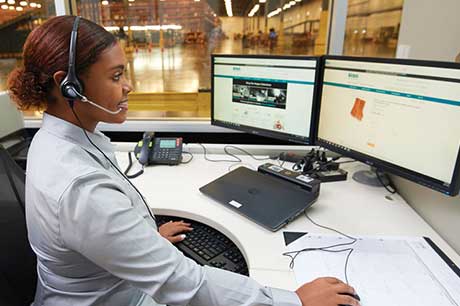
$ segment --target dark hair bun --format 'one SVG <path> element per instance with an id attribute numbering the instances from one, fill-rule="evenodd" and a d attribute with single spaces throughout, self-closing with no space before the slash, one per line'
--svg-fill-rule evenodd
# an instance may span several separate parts
<path id="1" fill-rule="evenodd" d="M 43 73 L 37 73 L 25 71 L 23 68 L 16 68 L 8 75 L 8 87 L 10 96 L 21 110 L 42 110 L 46 109 L 49 89 L 52 82 L 52 77 Z"/>

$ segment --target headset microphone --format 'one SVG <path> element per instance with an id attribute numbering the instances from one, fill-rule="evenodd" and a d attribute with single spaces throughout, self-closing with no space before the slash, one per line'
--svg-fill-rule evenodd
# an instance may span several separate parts
<path id="1" fill-rule="evenodd" d="M 110 114 L 115 115 L 121 112 L 122 110 L 122 108 L 118 108 L 118 110 L 116 111 L 112 111 L 90 100 L 88 100 L 86 96 L 79 94 L 81 93 L 76 92 L 78 99 L 85 103 L 88 103 Z"/>

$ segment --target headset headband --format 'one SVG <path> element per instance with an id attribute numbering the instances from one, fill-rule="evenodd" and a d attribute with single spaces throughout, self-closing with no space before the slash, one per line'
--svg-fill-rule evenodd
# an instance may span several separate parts
<path id="1" fill-rule="evenodd" d="M 72 30 L 71 35 L 69 51 L 69 56 L 68 75 L 67 73 L 68 78 L 76 79 L 75 67 L 76 55 L 76 47 L 78 32 L 79 22 L 80 18 L 78 15 L 75 19 Z"/>
<path id="2" fill-rule="evenodd" d="M 72 29 L 70 41 L 69 52 L 69 58 L 68 71 L 66 76 L 60 84 L 61 90 L 62 95 L 69 100 L 73 100 L 80 97 L 82 93 L 82 87 L 77 77 L 75 69 L 76 61 L 76 53 L 78 30 L 80 17 L 76 16 Z"/>

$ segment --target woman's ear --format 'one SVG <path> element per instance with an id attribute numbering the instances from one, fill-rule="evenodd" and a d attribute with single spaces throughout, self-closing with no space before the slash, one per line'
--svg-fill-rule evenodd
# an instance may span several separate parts
<path id="1" fill-rule="evenodd" d="M 53 74 L 53 78 L 56 86 L 59 88 L 62 81 L 65 77 L 67 74 L 67 72 L 63 71 L 58 71 Z"/>

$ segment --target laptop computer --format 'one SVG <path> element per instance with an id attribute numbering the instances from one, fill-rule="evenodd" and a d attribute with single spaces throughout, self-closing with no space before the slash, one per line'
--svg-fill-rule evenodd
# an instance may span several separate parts
<path id="1" fill-rule="evenodd" d="M 277 231 L 291 221 L 309 207 L 317 200 L 319 193 L 311 193 L 303 189 L 299 186 L 284 180 L 243 167 L 239 167 L 204 186 L 200 188 L 201 192 L 227 207 L 239 213 L 260 225 L 272 231 Z"/>

